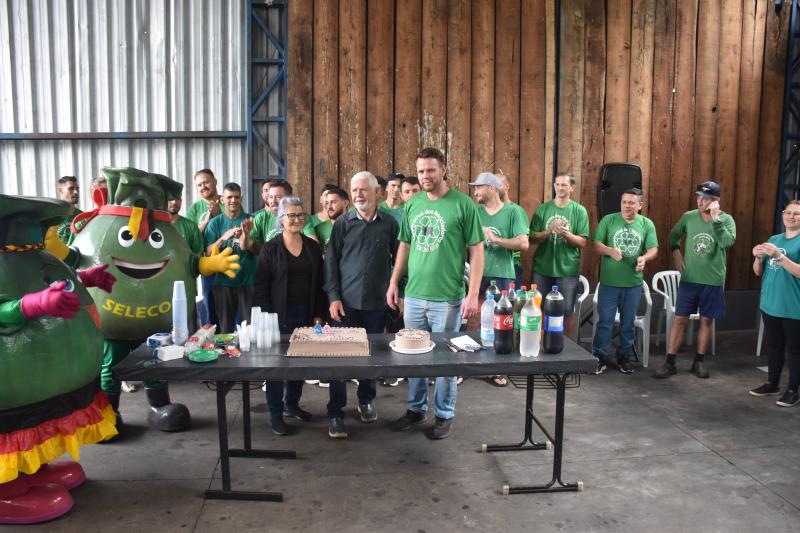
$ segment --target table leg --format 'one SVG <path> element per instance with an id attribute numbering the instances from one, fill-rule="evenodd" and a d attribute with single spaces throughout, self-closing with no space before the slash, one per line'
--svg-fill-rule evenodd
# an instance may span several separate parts
<path id="1" fill-rule="evenodd" d="M 515 444 L 499 444 L 491 445 L 484 443 L 481 446 L 481 452 L 512 451 L 550 449 L 552 440 L 545 430 L 541 426 L 535 416 L 533 410 L 534 384 L 534 376 L 527 376 L 526 391 L 526 404 L 525 411 L 524 432 L 522 440 Z M 537 442 L 533 440 L 532 431 L 534 421 L 550 440 L 543 442 Z"/>
<path id="2" fill-rule="evenodd" d="M 243 491 L 231 491 L 230 466 L 230 457 L 290 458 L 295 458 L 297 454 L 293 451 L 277 451 L 253 450 L 249 448 L 249 442 L 245 443 L 246 449 L 242 450 L 238 449 L 230 450 L 228 444 L 227 412 L 225 399 L 235 382 L 217 381 L 216 391 L 221 474 L 222 478 L 222 490 L 209 489 L 205 491 L 205 499 L 212 499 L 260 501 L 283 501 L 283 493 L 275 492 Z M 245 417 L 247 418 L 247 435 L 249 438 L 249 405 Z M 249 404 L 249 390 L 247 392 L 248 400 Z"/>

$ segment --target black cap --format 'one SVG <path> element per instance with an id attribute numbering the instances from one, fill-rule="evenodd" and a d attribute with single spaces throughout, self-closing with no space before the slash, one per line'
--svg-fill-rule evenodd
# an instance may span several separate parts
<path id="1" fill-rule="evenodd" d="M 716 182 L 708 180 L 697 186 L 696 195 L 701 195 L 705 197 L 721 197 L 721 190 L 719 185 Z"/>

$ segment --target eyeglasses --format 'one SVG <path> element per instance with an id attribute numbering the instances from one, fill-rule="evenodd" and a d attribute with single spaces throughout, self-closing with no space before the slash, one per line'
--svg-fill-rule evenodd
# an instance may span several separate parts
<path id="1" fill-rule="evenodd" d="M 782 215 L 793 217 L 800 217 L 800 211 L 788 211 L 784 210 L 782 213 L 784 214 Z"/>
<path id="2" fill-rule="evenodd" d="M 305 213 L 289 213 L 284 215 L 286 217 L 290 220 L 292 221 L 301 220 L 305 218 Z"/>

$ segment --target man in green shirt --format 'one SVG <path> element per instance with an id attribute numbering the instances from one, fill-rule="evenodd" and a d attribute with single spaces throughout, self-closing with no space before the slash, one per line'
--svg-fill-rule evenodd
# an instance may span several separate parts
<path id="1" fill-rule="evenodd" d="M 510 188 L 510 184 L 508 178 L 505 174 L 500 173 L 496 175 L 502 185 L 498 191 L 500 199 L 502 202 L 511 206 L 519 211 L 521 217 L 523 217 L 527 226 L 529 223 L 529 219 L 527 213 L 523 207 L 511 201 L 508 192 Z M 515 277 L 514 279 L 516 287 L 520 287 L 523 285 L 522 276 L 522 252 L 519 250 L 513 250 L 512 254 L 514 265 Z"/>
<path id="2" fill-rule="evenodd" d="M 589 223 L 587 211 L 583 206 L 571 199 L 571 195 L 574 191 L 575 179 L 570 173 L 561 172 L 554 179 L 555 198 L 540 205 L 536 210 L 530 224 L 530 241 L 538 245 L 533 259 L 532 280 L 543 294 L 547 293 L 553 285 L 557 285 L 565 300 L 565 335 L 575 338 L 576 322 L 574 311 L 579 282 L 581 251 L 587 244 L 589 235 Z"/>
<path id="3" fill-rule="evenodd" d="M 306 225 L 303 230 L 303 234 L 319 242 L 324 255 L 336 219 L 346 212 L 349 207 L 349 198 L 346 191 L 338 187 L 328 190 L 325 195 L 324 202 L 325 209 L 327 216 L 327 220 L 321 221 L 315 225 Z"/>
<path id="4" fill-rule="evenodd" d="M 239 317 L 244 318 L 250 315 L 254 293 L 256 258 L 250 251 L 250 233 L 253 227 L 253 220 L 242 208 L 242 197 L 240 185 L 234 183 L 229 183 L 224 186 L 222 200 L 225 208 L 222 214 L 211 219 L 204 232 L 207 254 L 212 255 L 214 249 L 232 248 L 234 254 L 239 256 L 240 270 L 234 279 L 222 274 L 216 274 L 214 280 L 214 293 L 216 310 L 219 318 L 219 333 L 232 333 L 235 328 L 235 319 L 238 311 Z"/>
<path id="5" fill-rule="evenodd" d="M 71 231 L 71 225 L 76 216 L 83 212 L 77 208 L 79 200 L 79 185 L 76 177 L 72 176 L 63 176 L 57 180 L 57 193 L 60 200 L 67 202 L 70 206 L 69 214 L 65 217 L 63 222 L 57 228 L 57 233 L 59 238 L 63 243 L 68 245 L 71 243 L 73 235 Z"/>
<path id="6" fill-rule="evenodd" d="M 412 196 L 416 194 L 421 191 L 421 187 L 418 178 L 414 176 L 407 176 L 402 180 L 401 189 L 401 197 L 404 204 L 409 202 Z"/>
<path id="7" fill-rule="evenodd" d="M 609 345 L 616 314 L 619 309 L 620 323 L 619 335 L 620 343 L 616 353 L 618 368 L 622 373 L 628 374 L 634 372 L 629 360 L 635 337 L 634 322 L 641 295 L 645 264 L 657 256 L 658 246 L 655 226 L 650 219 L 639 214 L 643 204 L 642 190 L 634 188 L 625 191 L 621 198 L 621 212 L 606 215 L 600 221 L 594 235 L 593 246 L 596 253 L 601 256 L 601 269 L 597 300 L 598 321 L 593 342 L 593 353 L 598 360 L 597 374 L 602 373 L 607 367 Z"/>
<path id="8" fill-rule="evenodd" d="M 206 168 L 196 172 L 194 178 L 195 187 L 201 199 L 194 202 L 187 211 L 187 217 L 198 225 L 199 232 L 203 234 L 209 222 L 223 211 L 221 198 L 217 190 L 217 181 L 212 171 Z M 206 306 L 201 312 L 201 321 L 205 324 L 209 323 L 218 324 L 219 322 L 216 311 L 214 292 L 214 276 L 202 276 L 202 291 Z"/>
<path id="9" fill-rule="evenodd" d="M 404 319 L 405 327 L 437 332 L 458 332 L 462 315 L 467 319 L 478 312 L 478 296 L 484 265 L 483 234 L 477 207 L 467 195 L 448 187 L 446 180 L 447 167 L 443 153 L 435 148 L 424 148 L 416 156 L 416 169 L 424 194 L 415 195 L 408 204 L 400 231 L 397 257 L 386 297 L 389 306 L 397 310 L 400 299 L 399 281 L 408 269 L 408 283 L 405 288 Z M 436 377 L 434 402 L 436 419 L 431 438 L 440 439 L 449 436 L 454 418 L 457 388 L 456 377 Z M 409 378 L 407 412 L 392 425 L 394 430 L 406 430 L 425 421 L 428 408 L 428 378 Z M 469 288 L 465 298 L 464 279 L 465 252 L 468 252 L 470 268 Z"/>
<path id="10" fill-rule="evenodd" d="M 709 374 L 704 365 L 704 356 L 708 349 L 712 333 L 714 320 L 724 315 L 724 287 L 726 275 L 726 250 L 735 243 L 736 227 L 733 218 L 728 214 L 721 211 L 719 203 L 721 191 L 719 185 L 713 181 L 706 181 L 698 186 L 696 193 L 697 209 L 684 213 L 668 235 L 676 268 L 682 273 L 675 306 L 675 313 L 669 333 L 667 356 L 664 365 L 655 372 L 654 378 L 667 378 L 677 372 L 675 360 L 684 338 L 685 329 L 690 315 L 699 311 L 700 319 L 696 355 L 690 371 L 700 378 L 708 378 Z M 685 259 L 681 251 L 681 240 L 685 236 L 686 252 Z"/>
<path id="11" fill-rule="evenodd" d="M 398 225 L 402 223 L 405 202 L 402 199 L 402 181 L 405 177 L 403 174 L 395 171 L 388 175 L 386 179 L 386 200 L 380 203 L 379 208 L 393 217 L 398 223 Z"/>
<path id="12" fill-rule="evenodd" d="M 182 204 L 182 198 L 167 200 L 167 211 L 170 216 L 171 222 L 179 232 L 183 236 L 192 252 L 201 256 L 205 248 L 202 236 L 196 224 L 191 220 L 179 214 Z"/>
<path id="13" fill-rule="evenodd" d="M 264 208 L 257 213 L 253 220 L 253 229 L 251 233 L 251 252 L 257 256 L 260 251 L 262 245 L 281 233 L 276 224 L 276 218 L 280 202 L 284 197 L 292 196 L 293 192 L 291 184 L 285 180 L 272 180 L 265 182 L 262 186 L 262 199 L 264 203 Z"/>
<path id="14" fill-rule="evenodd" d="M 498 177 L 491 173 L 483 172 L 475 181 L 467 184 L 473 188 L 473 195 L 479 205 L 479 213 L 484 239 L 484 271 L 480 287 L 481 296 L 493 280 L 500 290 L 508 290 L 515 277 L 513 258 L 513 251 L 523 251 L 528 249 L 528 232 L 527 217 L 521 216 L 520 211 L 511 205 L 502 202 L 499 194 L 502 184 Z"/>

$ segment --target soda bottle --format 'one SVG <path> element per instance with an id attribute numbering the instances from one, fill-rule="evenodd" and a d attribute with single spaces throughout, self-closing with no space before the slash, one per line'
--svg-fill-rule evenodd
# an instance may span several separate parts
<path id="1" fill-rule="evenodd" d="M 515 349 L 519 349 L 520 335 L 520 313 L 527 300 L 527 295 L 526 286 L 522 286 L 520 290 L 517 291 L 516 298 L 514 305 L 514 343 Z"/>
<path id="2" fill-rule="evenodd" d="M 537 284 L 533 283 L 531 287 L 532 298 L 534 299 L 535 304 L 540 310 L 541 312 L 542 294 L 538 291 L 537 287 Z"/>
<path id="3" fill-rule="evenodd" d="M 495 302 L 499 302 L 500 291 L 496 284 L 496 280 L 492 280 L 490 281 L 490 285 L 486 290 L 486 295 L 491 294 L 494 296 Z"/>
<path id="4" fill-rule="evenodd" d="M 553 285 L 550 293 L 546 296 L 542 310 L 544 317 L 544 331 L 543 348 L 546 353 L 559 353 L 563 350 L 564 342 L 564 298 L 558 290 L 557 285 Z"/>
<path id="5" fill-rule="evenodd" d="M 540 349 L 541 317 L 541 312 L 536 304 L 534 299 L 529 295 L 520 313 L 520 352 L 523 357 L 538 357 Z"/>
<path id="6" fill-rule="evenodd" d="M 495 308 L 494 317 L 494 349 L 497 354 L 504 354 L 511 353 L 513 349 L 513 307 L 507 297 L 507 290 L 501 291 L 501 297 Z"/>
<path id="7" fill-rule="evenodd" d="M 496 304 L 493 294 L 488 293 L 486 298 L 481 307 L 480 317 L 481 319 L 480 334 L 481 342 L 484 347 L 492 347 L 494 343 L 494 313 Z"/>

